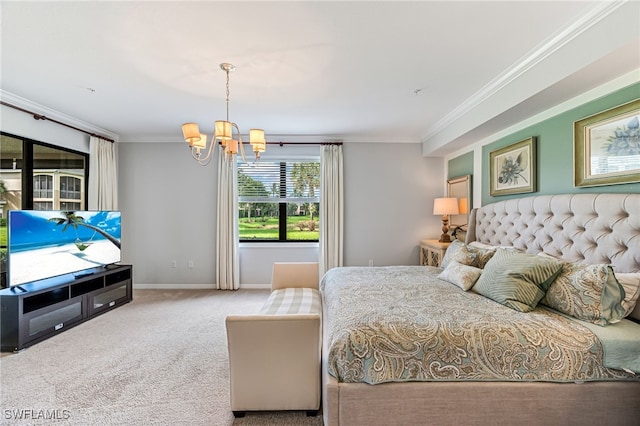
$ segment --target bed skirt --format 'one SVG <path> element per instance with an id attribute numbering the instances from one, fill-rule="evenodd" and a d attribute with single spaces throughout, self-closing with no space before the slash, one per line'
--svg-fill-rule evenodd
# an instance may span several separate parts
<path id="1" fill-rule="evenodd" d="M 409 382 L 372 385 L 364 383 L 341 383 L 324 371 L 323 376 L 323 418 L 325 426 L 370 425 L 476 425 L 501 425 L 532 424 L 585 426 L 590 425 L 627 426 L 640 424 L 640 382 L 616 382 L 560 383 L 538 382 L 523 383 L 513 382 Z"/>

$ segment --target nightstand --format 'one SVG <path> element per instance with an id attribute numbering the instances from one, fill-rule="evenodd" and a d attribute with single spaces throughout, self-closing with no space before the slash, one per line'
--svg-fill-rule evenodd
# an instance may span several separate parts
<path id="1" fill-rule="evenodd" d="M 436 266 L 440 266 L 441 262 L 447 249 L 451 243 L 447 242 L 443 243 L 440 242 L 436 239 L 430 239 L 426 240 L 420 240 L 420 265 Z"/>

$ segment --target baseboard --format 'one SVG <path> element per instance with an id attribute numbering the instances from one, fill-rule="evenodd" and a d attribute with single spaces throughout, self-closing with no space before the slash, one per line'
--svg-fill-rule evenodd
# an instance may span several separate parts
<path id="1" fill-rule="evenodd" d="M 133 290 L 145 290 L 149 289 L 158 290 L 185 290 L 189 289 L 196 290 L 215 290 L 216 288 L 215 284 L 189 284 L 185 283 L 179 284 L 149 284 L 133 283 Z"/>
<path id="2" fill-rule="evenodd" d="M 216 290 L 216 284 L 189 284 L 185 283 L 181 284 L 149 284 L 133 283 L 133 290 Z M 266 289 L 270 289 L 270 284 L 241 284 L 240 289 L 262 290 Z"/>
<path id="3" fill-rule="evenodd" d="M 271 285 L 269 284 L 240 284 L 240 289 L 253 289 L 262 290 L 266 289 L 270 290 L 271 289 Z"/>

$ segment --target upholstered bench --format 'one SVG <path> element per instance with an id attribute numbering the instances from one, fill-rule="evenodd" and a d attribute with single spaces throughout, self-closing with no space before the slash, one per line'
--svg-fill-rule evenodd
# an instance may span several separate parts
<path id="1" fill-rule="evenodd" d="M 315 415 L 320 407 L 321 386 L 320 381 L 321 341 L 321 297 L 318 290 L 318 263 L 274 263 L 271 294 L 257 314 L 231 315 L 226 318 L 226 325 L 229 356 L 231 409 L 236 417 L 241 417 L 248 411 L 303 410 L 309 415 Z"/>

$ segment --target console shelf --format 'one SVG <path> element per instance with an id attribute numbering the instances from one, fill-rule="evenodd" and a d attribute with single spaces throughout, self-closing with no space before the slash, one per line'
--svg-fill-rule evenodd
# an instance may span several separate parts
<path id="1" fill-rule="evenodd" d="M 106 268 L 97 268 L 83 272 L 81 276 L 69 274 L 38 281 L 0 290 L 0 345 L 3 352 L 18 351 L 39 342 L 132 300 L 132 265 L 112 265 Z"/>

